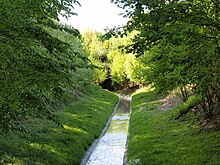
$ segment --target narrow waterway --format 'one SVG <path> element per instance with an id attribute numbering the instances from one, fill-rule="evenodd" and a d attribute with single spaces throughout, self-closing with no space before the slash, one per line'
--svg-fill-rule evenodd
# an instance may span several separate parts
<path id="1" fill-rule="evenodd" d="M 97 145 L 91 155 L 87 163 L 87 165 L 122 165 L 124 157 L 127 139 L 128 129 L 129 120 L 130 108 L 130 96 L 122 95 L 121 95 L 117 109 L 114 115 L 113 116 L 109 126 L 106 132 L 100 139 Z"/>

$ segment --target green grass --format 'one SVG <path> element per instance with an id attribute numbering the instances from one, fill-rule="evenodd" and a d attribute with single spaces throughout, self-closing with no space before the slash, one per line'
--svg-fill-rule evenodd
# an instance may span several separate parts
<path id="1" fill-rule="evenodd" d="M 113 110 L 114 106 L 118 100 L 118 96 L 112 93 L 106 91 L 94 85 L 90 85 L 84 89 L 84 96 L 80 99 L 76 100 L 58 112 L 58 115 L 64 128 L 58 126 L 51 121 L 47 120 L 33 119 L 25 123 L 32 134 L 15 133 L 11 132 L 4 135 L 0 135 L 0 164 L 13 164 L 18 165 L 22 164 L 35 165 L 50 165 L 65 165 L 69 164 L 74 165 L 79 163 L 86 149 L 93 141 L 93 140 L 99 136 L 109 117 Z"/>
<path id="2" fill-rule="evenodd" d="M 163 111 L 155 110 L 156 107 L 161 104 L 157 101 L 159 98 L 154 91 L 147 91 L 133 95 L 132 99 L 132 113 L 130 121 L 130 126 L 128 147 L 127 160 L 128 164 L 155 165 L 220 165 L 220 135 L 219 131 L 206 131 L 199 128 L 195 125 L 196 117 L 190 114 L 178 120 L 173 119 L 178 115 L 180 110 L 188 105 L 181 106 L 168 111 Z M 193 101 L 189 101 L 190 104 Z"/>

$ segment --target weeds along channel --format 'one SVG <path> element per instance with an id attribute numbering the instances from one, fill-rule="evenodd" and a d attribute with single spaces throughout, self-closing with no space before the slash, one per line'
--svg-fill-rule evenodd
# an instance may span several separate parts
<path id="1" fill-rule="evenodd" d="M 52 122 L 46 119 L 30 119 L 25 123 L 27 128 L 30 132 L 26 134 L 19 132 L 9 132 L 9 133 L 0 135 L 0 164 L 11 164 L 46 165 L 52 164 L 50 165 L 60 164 L 64 165 L 75 164 L 79 164 L 82 157 L 85 151 L 95 138 L 99 137 L 99 136 L 109 117 L 112 112 L 114 107 L 118 100 L 118 96 L 115 94 L 102 89 L 94 85 L 89 85 L 80 90 L 83 90 L 81 97 L 74 100 L 69 104 L 57 111 L 57 115 L 59 116 L 63 128 Z"/>
<path id="2" fill-rule="evenodd" d="M 156 110 L 161 103 L 157 100 L 161 99 L 154 90 L 146 90 L 132 96 L 132 112 L 130 121 L 129 138 L 127 156 L 127 164 L 156 165 L 160 164 L 165 165 L 174 165 L 189 164 L 198 165 L 202 164 L 211 165 L 220 165 L 220 135 L 219 131 L 210 130 L 206 130 L 199 128 L 196 124 L 196 117 L 190 113 L 183 117 L 177 120 L 175 117 L 181 109 L 177 108 L 183 108 L 183 106 L 176 107 L 170 110 L 162 111 L 164 110 Z"/>

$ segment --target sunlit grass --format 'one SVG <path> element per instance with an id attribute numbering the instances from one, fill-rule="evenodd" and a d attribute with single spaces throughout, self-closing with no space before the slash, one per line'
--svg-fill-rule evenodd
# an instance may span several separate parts
<path id="1" fill-rule="evenodd" d="M 87 133 L 81 129 L 73 127 L 67 126 L 68 125 L 63 125 L 64 127 L 64 129 L 66 129 L 70 131 L 82 133 Z"/>
<path id="2" fill-rule="evenodd" d="M 35 149 L 39 150 L 44 149 L 57 155 L 58 156 L 62 156 L 62 152 L 61 154 L 60 152 L 56 150 L 57 149 L 49 145 L 45 144 L 34 143 L 30 143 L 29 146 Z"/>
<path id="3" fill-rule="evenodd" d="M 0 164 L 11 164 L 46 165 L 70 165 L 80 164 L 79 163 L 85 151 L 95 138 L 99 137 L 99 136 L 109 117 L 113 110 L 114 106 L 118 100 L 118 96 L 102 89 L 94 85 L 91 85 L 83 89 L 85 95 L 81 99 L 75 100 L 70 104 L 57 112 L 63 126 L 64 127 L 59 127 L 51 121 L 44 119 L 34 119 L 27 122 L 27 127 L 30 132 L 29 134 L 15 133 L 9 133 L 5 135 L 0 135 Z"/>
<path id="4" fill-rule="evenodd" d="M 155 110 L 157 106 L 162 103 L 156 101 L 161 98 L 157 96 L 155 91 L 146 91 L 133 95 L 132 106 L 132 113 L 130 121 L 129 137 L 127 157 L 128 157 L 128 164 L 155 165 L 190 165 L 188 164 L 199 165 L 203 164 L 212 165 L 218 165 L 220 158 L 220 133 L 216 131 L 204 131 L 193 125 L 195 118 L 192 113 L 179 120 L 174 119 L 181 109 L 188 105 L 180 106 L 179 108 L 175 108 L 169 111 L 163 111 Z"/>

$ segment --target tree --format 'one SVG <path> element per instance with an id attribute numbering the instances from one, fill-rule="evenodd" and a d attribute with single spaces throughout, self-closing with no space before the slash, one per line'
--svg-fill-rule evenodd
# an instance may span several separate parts
<path id="1" fill-rule="evenodd" d="M 83 38 L 84 44 L 88 52 L 89 56 L 88 58 L 89 58 L 93 65 L 95 65 L 97 68 L 94 73 L 94 77 L 93 81 L 100 84 L 106 80 L 110 78 L 114 86 L 126 87 L 129 83 L 133 82 L 140 83 L 141 76 L 136 73 L 139 73 L 141 67 L 142 67 L 139 60 L 133 55 L 135 54 L 128 54 L 124 51 L 121 48 L 131 42 L 131 38 L 132 38 L 134 32 L 124 37 L 111 37 L 107 39 L 100 33 L 89 31 L 88 31 L 83 34 Z M 105 38 L 105 40 L 102 39 Z"/>
<path id="2" fill-rule="evenodd" d="M 87 51 L 88 55 L 88 58 L 94 66 L 94 71 L 92 75 L 93 82 L 97 83 L 101 83 L 102 82 L 108 77 L 107 72 L 108 68 L 107 59 L 107 51 L 104 47 L 104 43 L 101 40 L 101 33 L 97 32 L 89 31 L 87 31 L 82 34 L 82 35 L 84 46 Z"/>
<path id="3" fill-rule="evenodd" d="M 136 58 L 134 54 L 130 53 L 125 53 L 127 52 L 122 49 L 124 45 L 125 45 L 129 44 L 133 35 L 132 33 L 125 37 L 117 37 L 119 38 L 113 37 L 106 41 L 104 42 L 110 42 L 111 47 L 109 47 L 109 50 L 107 55 L 108 59 L 110 62 L 109 66 L 110 66 L 111 75 L 114 82 L 120 84 L 124 87 L 128 85 L 132 82 L 139 83 L 141 82 L 141 77 L 139 72 L 141 67 L 141 65 L 140 61 Z"/>
<path id="4" fill-rule="evenodd" d="M 18 0 L 14 1 L 2 0 L 0 4 L 0 65 L 1 68 L 0 73 L 0 128 L 3 131 L 7 131 L 13 129 L 22 129 L 22 121 L 26 120 L 28 116 L 47 117 L 53 120 L 58 121 L 53 110 L 55 107 L 57 101 L 62 99 L 68 89 L 70 89 L 75 82 L 76 78 L 74 79 L 77 69 L 88 67 L 88 62 L 78 39 L 80 36 L 78 30 L 68 26 L 62 25 L 57 22 L 59 13 L 60 14 L 67 17 L 72 14 L 73 4 L 80 4 L 75 0 L 64 0 L 60 1 L 56 0 L 50 0 L 46 1 L 42 0 L 34 1 L 36 0 Z M 67 41 L 63 36 L 71 39 Z M 78 44 L 78 48 L 73 46 Z"/>
<path id="5" fill-rule="evenodd" d="M 136 53 L 137 56 L 143 56 L 144 62 L 149 68 L 146 74 L 146 78 L 152 82 L 157 87 L 164 91 L 168 91 L 180 87 L 190 85 L 192 90 L 195 94 L 200 95 L 203 100 L 200 105 L 201 112 L 203 116 L 211 116 L 220 112 L 220 87 L 219 82 L 220 50 L 219 44 L 220 40 L 220 22 L 219 17 L 220 9 L 218 0 L 198 0 L 194 1 L 190 0 L 182 1 L 175 0 L 169 1 L 156 1 L 152 0 L 148 1 L 140 0 L 127 1 L 123 0 L 112 0 L 116 3 L 124 8 L 130 8 L 128 15 L 131 19 L 124 29 L 126 33 L 135 30 L 140 31 L 133 40 L 133 43 L 127 46 L 128 51 Z"/>

